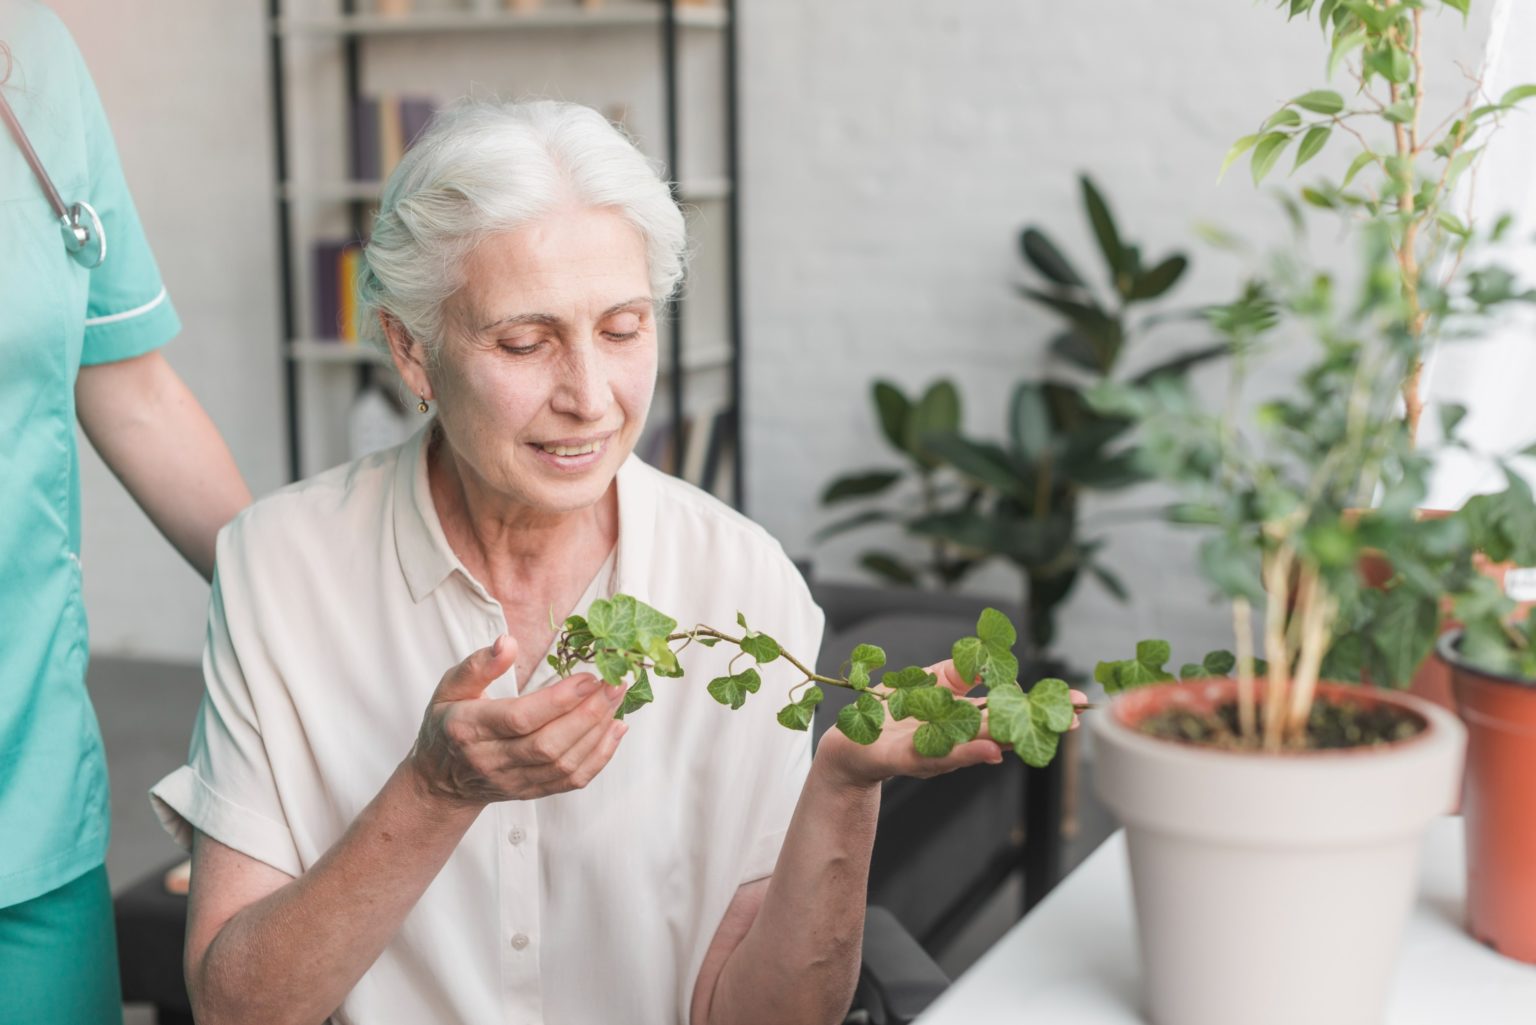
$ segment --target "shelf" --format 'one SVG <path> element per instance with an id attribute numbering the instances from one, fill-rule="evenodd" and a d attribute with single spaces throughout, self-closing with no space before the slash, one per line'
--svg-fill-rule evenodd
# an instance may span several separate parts
<path id="1" fill-rule="evenodd" d="M 280 188 L 281 198 L 292 202 L 335 203 L 365 202 L 378 200 L 382 196 L 383 183 L 372 181 L 331 181 L 327 182 L 288 182 Z M 731 182 L 727 177 L 695 179 L 680 186 L 680 198 L 685 202 L 704 202 L 726 199 L 731 193 Z"/>
<path id="2" fill-rule="evenodd" d="M 586 29 L 658 26 L 664 21 L 661 5 L 622 4 L 591 9 L 572 7 L 552 7 L 531 11 L 426 11 L 401 15 L 385 15 L 366 13 L 325 17 L 283 17 L 275 21 L 275 31 L 284 36 L 318 35 L 364 36 L 553 29 Z M 683 5 L 676 8 L 676 24 L 684 28 L 723 29 L 729 22 L 729 13 L 724 7 Z"/>
<path id="3" fill-rule="evenodd" d="M 287 347 L 287 355 L 297 362 L 314 364 L 349 365 L 369 364 L 392 365 L 389 356 L 368 343 L 354 343 L 332 340 L 307 338 L 290 341 Z M 721 345 L 708 348 L 696 353 L 685 353 L 685 372 L 693 373 L 723 368 L 731 365 L 732 353 L 728 346 Z M 670 376 L 662 351 L 663 365 L 660 372 L 662 378 Z"/>

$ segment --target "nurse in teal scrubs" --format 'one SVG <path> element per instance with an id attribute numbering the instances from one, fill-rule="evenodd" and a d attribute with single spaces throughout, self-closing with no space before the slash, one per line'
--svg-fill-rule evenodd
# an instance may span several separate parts
<path id="1" fill-rule="evenodd" d="M 53 13 L 31 0 L 0 0 L 0 91 L 47 174 L 30 167 L 17 132 L 0 122 L 0 1021 L 8 1025 L 97 1025 L 121 1020 L 112 911 L 104 864 L 108 835 L 107 777 L 98 726 L 84 686 L 88 644 L 81 594 L 80 517 L 76 424 L 164 535 L 205 577 L 211 575 L 216 531 L 249 501 L 249 494 L 218 431 L 158 351 L 180 327 L 135 213 L 98 96 L 72 39 Z M 43 178 L 48 178 L 65 203 L 86 202 L 99 216 L 106 257 L 90 270 L 67 251 Z"/>

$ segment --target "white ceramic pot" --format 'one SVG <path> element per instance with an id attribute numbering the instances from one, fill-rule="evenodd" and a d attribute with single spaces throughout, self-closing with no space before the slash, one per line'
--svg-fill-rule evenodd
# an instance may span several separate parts
<path id="1" fill-rule="evenodd" d="M 1427 722 L 1427 729 L 1408 741 L 1376 748 L 1279 755 L 1228 753 L 1152 738 L 1130 726 L 1157 709 L 1182 705 L 1207 708 L 1235 698 L 1233 680 L 1145 687 L 1121 695 L 1090 720 L 1094 734 L 1097 790 L 1125 827 L 1138 923 L 1145 1009 L 1153 1025 L 1380 1025 L 1403 928 L 1416 895 L 1421 837 L 1431 821 L 1456 805 L 1466 732 L 1451 713 L 1407 694 L 1324 684 L 1319 696 L 1384 701 L 1412 711 Z"/>

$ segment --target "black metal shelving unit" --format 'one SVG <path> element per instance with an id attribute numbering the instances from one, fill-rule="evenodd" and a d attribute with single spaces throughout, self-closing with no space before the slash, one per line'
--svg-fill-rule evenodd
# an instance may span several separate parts
<path id="1" fill-rule="evenodd" d="M 282 351 L 289 475 L 293 480 L 320 468 L 304 466 L 300 377 L 316 362 L 355 362 L 361 382 L 380 363 L 363 353 L 301 342 L 300 324 L 306 321 L 296 281 L 305 253 L 295 250 L 293 169 L 286 42 L 292 35 L 332 35 L 340 41 L 346 99 L 345 132 L 337 133 L 335 144 L 346 145 L 352 137 L 366 54 L 365 38 L 374 34 L 508 32 L 577 29 L 641 30 L 656 26 L 666 173 L 679 203 L 691 201 L 681 164 L 683 127 L 679 43 L 681 33 L 697 30 L 717 30 L 721 39 L 723 187 L 700 201 L 721 202 L 725 243 L 726 397 L 718 443 L 730 446 L 732 458 L 727 495 L 739 508 L 744 501 L 741 416 L 742 354 L 739 121 L 737 79 L 737 25 L 735 0 L 702 7 L 665 0 L 591 8 L 568 6 L 569 0 L 548 0 L 550 6 L 531 12 L 426 11 L 389 17 L 358 11 L 357 0 L 340 0 L 334 15 L 288 17 L 283 0 L 269 0 L 270 65 L 283 330 Z M 688 302 L 675 298 L 669 312 L 663 371 L 669 388 L 665 408 L 670 419 L 673 465 L 683 469 L 690 375 L 684 341 Z M 362 239 L 376 192 L 368 183 L 348 182 L 327 199 L 348 205 L 352 234 Z"/>

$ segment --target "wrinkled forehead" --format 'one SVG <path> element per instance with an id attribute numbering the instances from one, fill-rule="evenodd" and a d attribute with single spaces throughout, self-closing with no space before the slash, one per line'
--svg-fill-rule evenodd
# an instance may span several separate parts
<path id="1" fill-rule="evenodd" d="M 558 212 L 509 230 L 490 233 L 462 257 L 460 272 L 461 284 L 455 295 L 460 320 L 478 327 L 509 317 L 542 315 L 566 319 L 599 317 L 609 310 L 632 304 L 637 297 L 652 297 L 646 246 L 642 234 L 615 211 L 602 208 Z"/>

